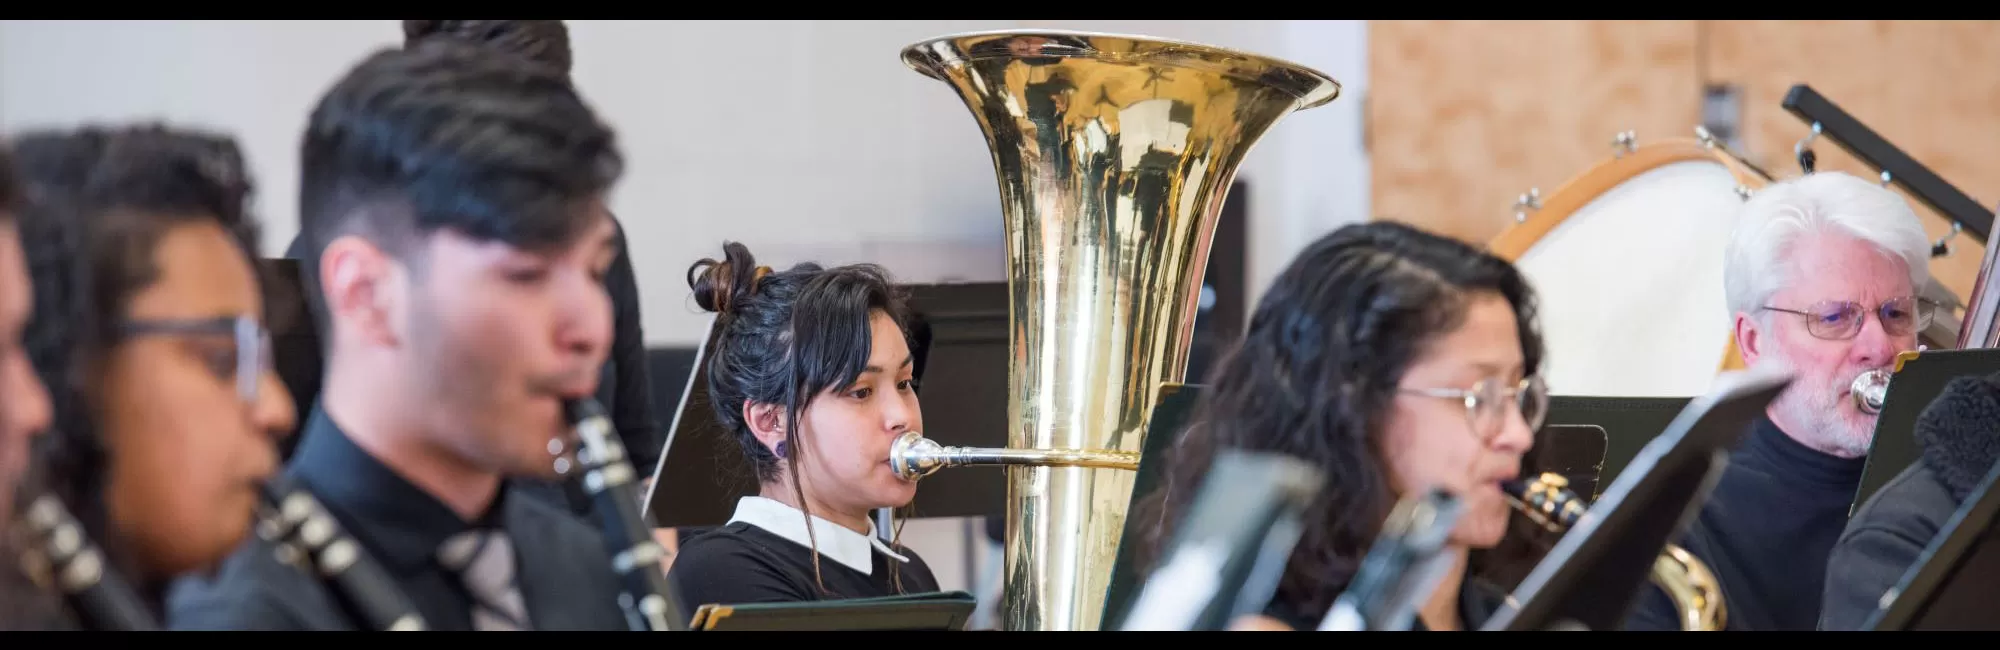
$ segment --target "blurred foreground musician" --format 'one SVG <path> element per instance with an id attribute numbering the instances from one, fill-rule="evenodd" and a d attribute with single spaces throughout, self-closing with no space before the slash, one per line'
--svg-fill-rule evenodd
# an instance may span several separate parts
<path id="1" fill-rule="evenodd" d="M 373 54 L 343 76 L 316 105 L 302 142 L 301 228 L 317 268 L 330 322 L 325 388 L 286 474 L 312 491 L 409 596 L 431 630 L 624 630 L 616 575 L 599 534 L 570 514 L 539 500 L 517 498 L 506 477 L 554 478 L 550 441 L 567 435 L 562 400 L 590 395 L 609 344 L 611 311 L 600 281 L 616 250 L 602 200 L 623 169 L 614 136 L 555 70 L 463 45 L 434 43 Z M 353 630 L 331 594 L 311 577 L 282 564 L 261 537 L 234 554 L 215 578 L 183 581 L 172 595 L 169 624 L 184 629 Z"/>
<path id="2" fill-rule="evenodd" d="M 20 235 L 16 206 L 21 196 L 9 153 L 0 149 L 0 532 L 10 533 L 17 507 L 16 494 L 33 486 L 23 486 L 30 464 L 31 442 L 51 425 L 52 413 L 48 393 L 33 368 L 22 338 L 33 314 L 34 292 Z M 12 534 L 0 534 L 0 631 L 37 630 L 67 627 L 54 594 L 34 583 L 21 571 L 21 550 Z"/>
<path id="3" fill-rule="evenodd" d="M 743 244 L 729 243 L 721 260 L 703 259 L 689 270 L 697 304 L 718 314 L 715 326 L 721 333 L 707 371 L 711 401 L 722 427 L 734 433 L 761 486 L 759 495 L 742 497 L 729 523 L 686 540 L 669 576 L 687 605 L 796 602 L 938 592 L 934 574 L 912 548 L 880 539 L 871 513 L 880 508 L 907 508 L 916 497 L 917 483 L 897 477 L 888 461 L 891 444 L 902 433 L 923 430 L 922 410 L 914 389 L 906 305 L 884 270 L 868 264 L 825 268 L 806 263 L 778 273 L 759 265 Z M 793 323 L 812 324 L 794 331 Z"/>
<path id="4" fill-rule="evenodd" d="M 1317 241 L 1292 261 L 1260 301 L 1243 338 L 1211 374 L 1212 391 L 1175 448 L 1160 489 L 1135 516 L 1153 519 L 1141 564 L 1156 563 L 1195 495 L 1218 449 L 1231 448 L 1285 454 L 1314 463 L 1326 471 L 1330 482 L 1322 501 L 1305 513 L 1304 530 L 1265 615 L 1237 622 L 1236 628 L 1314 630 L 1346 587 L 1398 499 L 1435 485 L 1465 498 L 1468 511 L 1449 539 L 1457 564 L 1418 613 L 1417 630 L 1475 630 L 1505 600 L 1504 592 L 1465 573 L 1468 549 L 1492 547 L 1502 539 L 1511 513 L 1498 484 L 1516 478 L 1545 411 L 1546 394 L 1537 376 L 1543 348 L 1531 305 L 1533 293 L 1513 265 L 1458 242 L 1389 221 L 1347 226 Z"/>
<path id="5" fill-rule="evenodd" d="M 1992 435 L 2000 422 L 2000 375 L 1954 378 L 1921 414 L 1913 431 L 1922 451 L 1919 460 L 1886 483 L 1854 515 L 1832 551 L 1827 571 L 1820 630 L 1862 630 L 1881 605 L 1885 594 L 1898 586 L 1908 571 L 1919 563 L 1927 549 L 2000 459 L 2000 436 Z"/>
<path id="6" fill-rule="evenodd" d="M 45 455 L 36 459 L 48 487 L 104 553 L 106 569 L 134 588 L 130 614 L 158 623 L 166 584 L 176 576 L 212 570 L 250 535 L 260 484 L 278 469 L 275 442 L 296 424 L 290 396 L 270 366 L 261 288 L 254 261 L 260 225 L 247 209 L 251 185 L 239 147 L 228 137 L 148 125 L 28 132 L 14 143 L 23 186 L 31 198 L 22 207 L 22 232 L 36 286 L 36 314 L 28 335 L 37 369 L 52 394 L 56 422 Z M 89 608 L 76 612 L 87 627 L 114 623 L 88 619 Z"/>
<path id="7" fill-rule="evenodd" d="M 611 348 L 598 383 L 596 399 L 609 411 L 631 463 L 645 481 L 650 481 L 664 446 L 654 414 L 637 285 L 622 224 L 611 216 L 618 251 L 603 281 L 614 309 L 614 330 Z M 559 20 L 402 20 L 405 49 L 425 42 L 450 41 L 481 47 L 498 56 L 517 56 L 552 67 L 568 79 L 572 68 L 572 54 L 567 26 Z M 588 499 L 570 497 L 560 483 L 524 481 L 520 492 L 587 516 L 592 506 Z M 317 259 L 310 256 L 302 236 L 288 247 L 286 257 L 301 260 L 308 280 L 310 305 L 314 307 L 321 331 L 326 331 L 324 307 L 317 294 Z M 316 389 L 318 377 L 308 381 Z M 300 410 L 309 410 L 309 401 Z"/>
<path id="8" fill-rule="evenodd" d="M 1863 372 L 1891 367 L 1898 352 L 1916 349 L 1916 336 L 1933 318 L 1934 306 L 1917 297 L 1928 282 L 1930 244 L 1916 215 L 1900 196 L 1871 182 L 1836 172 L 1820 172 L 1767 186 L 1745 203 L 1728 249 L 1725 278 L 1739 351 L 1747 365 L 1775 365 L 1796 372 L 1797 380 L 1748 431 L 1706 504 L 1678 544 L 1712 568 L 1723 588 L 1728 630 L 1813 630 L 1817 625 L 1829 555 L 1848 520 L 1873 435 L 1875 418 L 1854 406 L 1848 386 Z M 1627 627 L 1640 630 L 1680 630 L 1674 604 L 1658 589 L 1644 589 Z"/>

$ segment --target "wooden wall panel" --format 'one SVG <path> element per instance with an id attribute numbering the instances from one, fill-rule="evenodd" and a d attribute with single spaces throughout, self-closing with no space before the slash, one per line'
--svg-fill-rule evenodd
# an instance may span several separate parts
<path id="1" fill-rule="evenodd" d="M 1403 221 L 1474 242 L 1485 243 L 1511 222 L 1516 198 L 1534 186 L 1547 193 L 1611 155 L 1614 135 L 1632 129 L 1640 140 L 1690 136 L 1700 117 L 1696 21 L 1370 21 L 1367 129 L 1371 158 L 1372 210 L 1377 217 Z"/>
<path id="2" fill-rule="evenodd" d="M 1779 107 L 1783 96 L 1793 84 L 1806 83 L 1990 210 L 2000 198 L 2000 21 L 1707 21 L 1707 71 L 1711 81 L 1738 84 L 1743 89 L 1744 153 L 1781 179 L 1800 174 L 1792 147 L 1809 133 L 1809 125 Z M 1968 237 L 1955 238 L 1952 256 L 1933 260 L 1932 272 L 1962 299 L 1968 296 L 1984 254 L 1984 247 Z M 1813 145 L 1819 169 L 1836 169 L 1872 178 L 1878 173 L 1824 138 Z M 1912 200 L 1934 238 L 1949 231 L 1949 222 Z"/>

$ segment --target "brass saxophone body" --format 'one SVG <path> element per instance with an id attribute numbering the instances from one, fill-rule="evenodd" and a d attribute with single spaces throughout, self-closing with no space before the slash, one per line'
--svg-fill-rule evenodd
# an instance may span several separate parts
<path id="1" fill-rule="evenodd" d="M 1670 543 L 1656 561 L 1650 574 L 1652 583 L 1666 593 L 1676 606 L 1682 631 L 1721 631 L 1726 624 L 1726 609 L 1720 582 L 1705 564 L 1684 549 Z M 1510 481 L 1504 485 L 1509 505 L 1546 530 L 1559 534 L 1566 532 L 1589 507 L 1582 499 L 1568 489 L 1566 478 L 1554 473 L 1545 473 L 1526 481 Z"/>

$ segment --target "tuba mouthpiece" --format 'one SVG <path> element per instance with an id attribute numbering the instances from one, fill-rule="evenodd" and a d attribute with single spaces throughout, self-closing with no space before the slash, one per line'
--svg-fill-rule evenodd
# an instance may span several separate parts
<path id="1" fill-rule="evenodd" d="M 1022 449 L 945 446 L 925 438 L 918 432 L 911 431 L 901 434 L 891 446 L 889 462 L 894 472 L 906 481 L 916 481 L 945 467 L 986 466 L 1075 467 L 1127 470 L 1136 471 L 1140 458 L 1138 453 L 1118 450 Z"/>
<path id="2" fill-rule="evenodd" d="M 1879 413 L 1885 401 L 1891 375 L 1887 370 L 1874 369 L 1863 373 L 1856 377 L 1850 385 L 1850 392 L 1858 410 L 1866 414 L 1874 415 Z"/>
<path id="3" fill-rule="evenodd" d="M 923 437 L 920 433 L 912 431 L 904 433 L 897 438 L 892 445 L 889 462 L 897 476 L 907 481 L 916 481 L 931 474 L 948 465 L 948 454 L 946 448 L 936 442 Z"/>

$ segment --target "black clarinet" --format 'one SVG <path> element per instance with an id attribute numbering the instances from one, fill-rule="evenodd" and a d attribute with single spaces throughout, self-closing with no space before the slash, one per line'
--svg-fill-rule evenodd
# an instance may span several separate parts
<path id="1" fill-rule="evenodd" d="M 281 560 L 310 574 L 323 583 L 352 618 L 368 631 L 422 631 L 428 627 L 413 603 L 386 571 L 337 521 L 310 492 L 287 476 L 279 474 L 267 481 L 260 489 L 259 534 L 276 545 Z"/>
<path id="2" fill-rule="evenodd" d="M 593 509 L 599 519 L 614 571 L 620 576 L 622 589 L 619 600 L 633 631 L 687 631 L 689 618 L 665 578 L 662 563 L 664 552 L 643 520 L 636 474 L 602 406 L 592 398 L 565 401 L 565 415 L 576 439 L 573 472 L 569 456 L 558 453 L 556 472 L 570 475 L 592 499 Z"/>
<path id="3" fill-rule="evenodd" d="M 153 631 L 162 629 L 157 617 L 132 585 L 110 565 L 101 549 L 88 537 L 83 527 L 55 496 L 42 493 L 25 510 L 17 523 L 27 542 L 22 550 L 22 567 L 32 581 L 57 590 L 79 625 L 87 631 Z"/>

